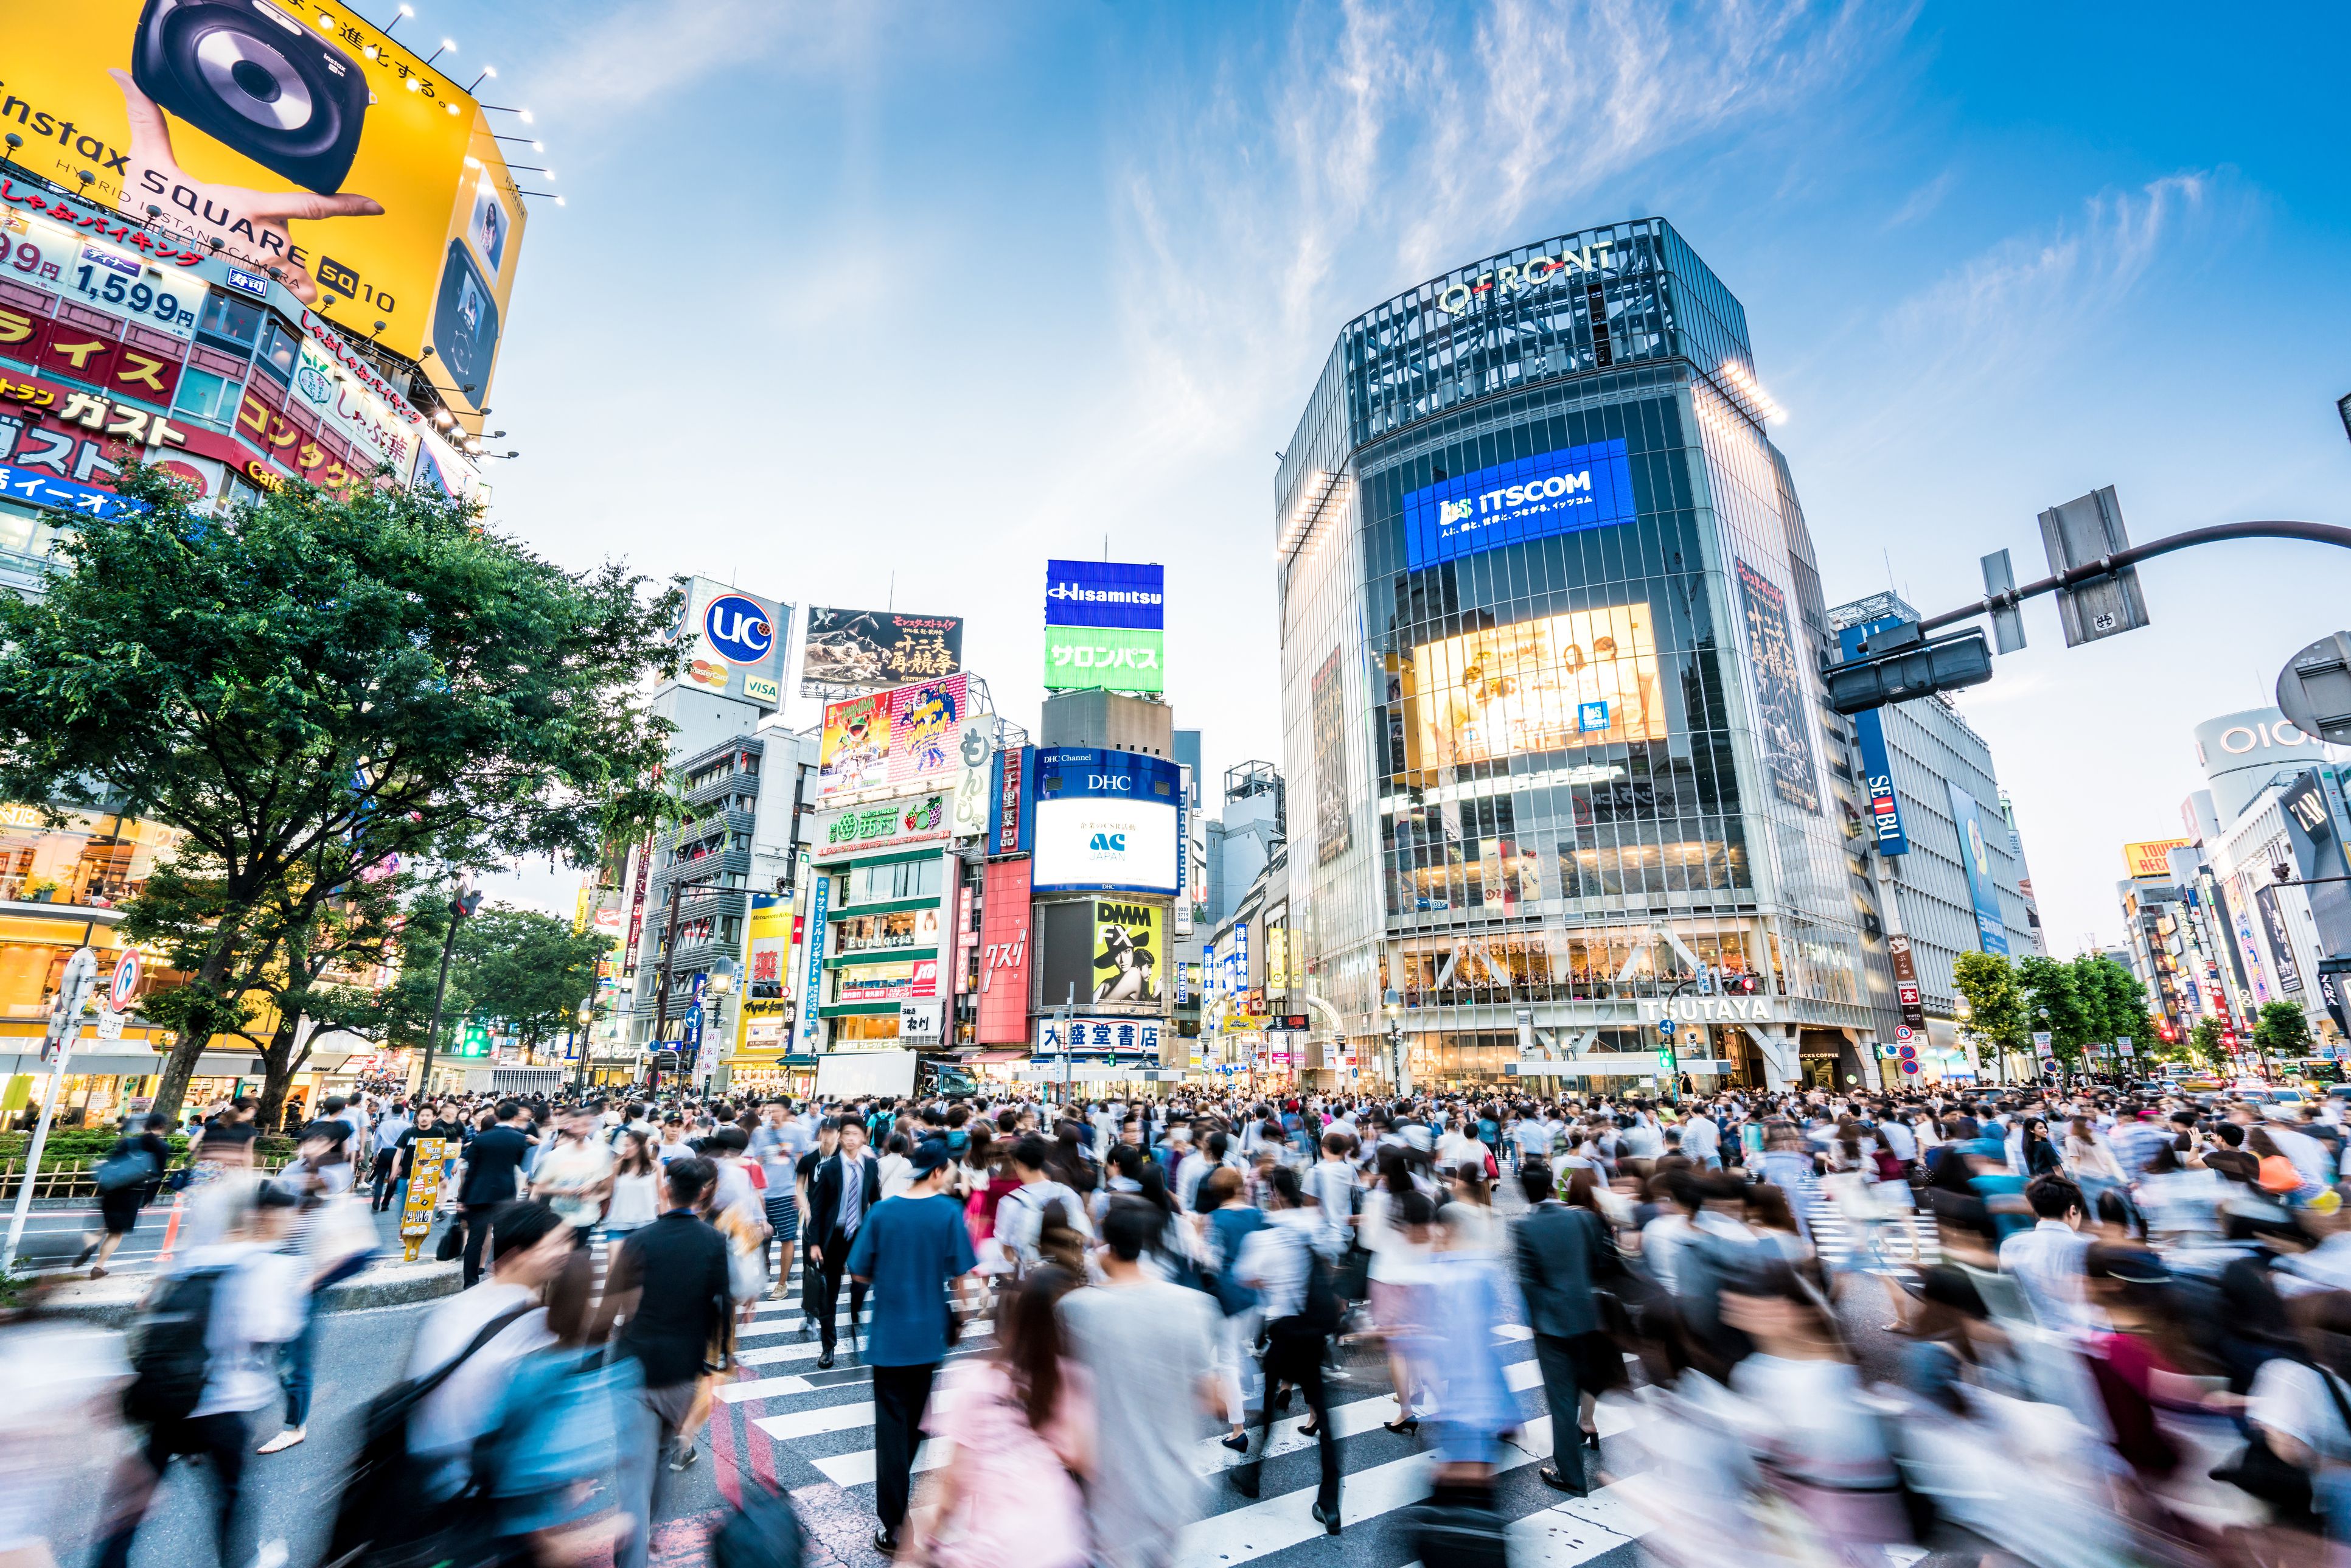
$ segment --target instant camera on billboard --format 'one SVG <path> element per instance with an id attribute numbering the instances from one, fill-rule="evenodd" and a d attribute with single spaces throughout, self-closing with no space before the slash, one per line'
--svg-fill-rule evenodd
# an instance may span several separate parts
<path id="1" fill-rule="evenodd" d="M 1036 905 L 1040 1012 L 1065 1006 L 1072 997 L 1079 1007 L 1131 1009 L 1164 1013 L 1167 989 L 1165 934 L 1166 910 L 1160 904 L 1128 899 L 1103 898 Z"/>
<path id="2" fill-rule="evenodd" d="M 1405 728 L 1407 765 L 1417 771 L 1487 762 L 1521 754 L 1667 737 L 1667 727 L 1648 604 L 1634 603 L 1563 613 L 1468 632 L 1416 647 L 1411 661 L 1399 670 L 1399 695 L 1415 718 Z"/>
<path id="3" fill-rule="evenodd" d="M 434 378 L 467 410 L 486 404 L 525 214 L 513 181 L 477 101 L 454 78 L 341 5 L 295 5 L 281 0 L 76 0 L 75 4 L 15 4 L 0 9 L 0 57 L 7 61 L 4 113 L 25 141 L 11 161 L 141 222 L 152 233 L 197 244 L 264 276 L 272 268 L 301 302 L 384 328 L 370 334 L 412 361 L 434 350 Z"/>
<path id="4" fill-rule="evenodd" d="M 820 607 L 809 611 L 802 668 L 802 695 L 828 700 L 959 672 L 964 619 Z"/>
<path id="5" fill-rule="evenodd" d="M 1037 749 L 1034 824 L 1030 840 L 1033 885 L 1039 889 L 1126 890 L 1172 894 L 1176 887 L 1178 765 L 1166 759 L 1112 749 L 1041 747 Z"/>
<path id="6" fill-rule="evenodd" d="M 675 681 L 717 695 L 747 702 L 771 713 L 780 706 L 790 607 L 704 577 L 686 579 L 685 596 L 676 635 L 687 647 L 685 663 Z"/>
<path id="7" fill-rule="evenodd" d="M 1625 442 L 1613 439 L 1517 460 L 1438 481 L 1405 496 L 1404 509 L 1407 567 L 1417 570 L 1508 544 L 1635 521 L 1637 513 Z"/>

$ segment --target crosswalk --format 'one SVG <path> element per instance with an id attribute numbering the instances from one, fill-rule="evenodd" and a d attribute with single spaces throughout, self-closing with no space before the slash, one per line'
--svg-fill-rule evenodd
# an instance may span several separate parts
<path id="1" fill-rule="evenodd" d="M 1428 1495 L 1430 1462 L 1416 1439 L 1385 1429 L 1400 1412 L 1384 1376 L 1366 1364 L 1348 1382 L 1333 1385 L 1329 1416 L 1343 1464 L 1342 1536 L 1333 1541 L 1309 1513 L 1319 1472 L 1316 1437 L 1303 1431 L 1311 1416 L 1301 1407 L 1275 1421 L 1269 1440 L 1249 1456 L 1261 1461 L 1259 1497 L 1249 1500 L 1223 1481 L 1224 1473 L 1246 1461 L 1219 1444 L 1220 1426 L 1204 1418 L 1196 1451 L 1196 1469 L 1209 1480 L 1207 1511 L 1179 1540 L 1174 1568 L 1289 1568 L 1293 1560 L 1401 1568 L 1414 1560 L 1405 1512 Z M 737 1373 L 717 1388 L 707 1439 L 722 1490 L 736 1497 L 746 1481 L 778 1487 L 807 1511 L 871 1516 L 876 1460 L 870 1374 L 848 1350 L 846 1301 L 837 1314 L 840 1365 L 818 1373 L 816 1338 L 801 1339 L 801 1259 L 784 1261 L 782 1300 L 762 1301 L 738 1339 Z M 1631 1568 L 1642 1527 L 1614 1487 L 1601 1486 L 1589 1498 L 1569 1498 L 1540 1483 L 1533 1471 L 1553 1457 L 1530 1331 L 1520 1323 L 1493 1330 L 1507 1383 L 1527 1419 L 1504 1453 L 1499 1490 L 1517 1568 Z M 1604 1444 L 1632 1425 L 1635 1406 L 1612 1399 L 1599 1412 Z M 969 1326 L 950 1361 L 984 1353 L 992 1343 L 992 1324 L 984 1319 Z M 918 1475 L 948 1462 L 947 1446 L 925 1441 L 914 1458 Z"/>
<path id="2" fill-rule="evenodd" d="M 1418 1439 L 1386 1429 L 1400 1411 L 1377 1361 L 1361 1361 L 1332 1389 L 1329 1416 L 1343 1469 L 1342 1535 L 1332 1539 L 1310 1511 L 1320 1473 L 1316 1437 L 1302 1430 L 1311 1417 L 1300 1407 L 1280 1419 L 1247 1458 L 1261 1460 L 1259 1497 L 1243 1497 L 1225 1478 L 1247 1459 L 1221 1447 L 1221 1425 L 1202 1417 L 1195 1466 L 1207 1482 L 1206 1512 L 1180 1536 L 1171 1568 L 1417 1568 L 1410 1511 L 1430 1493 L 1432 1462 Z M 839 1364 L 819 1371 L 819 1343 L 801 1315 L 802 1259 L 781 1259 L 781 1298 L 762 1301 L 738 1338 L 737 1370 L 717 1387 L 705 1441 L 721 1493 L 737 1502 L 747 1483 L 787 1492 L 835 1554 L 861 1568 L 881 1568 L 882 1559 L 868 1550 L 876 1464 L 871 1375 L 850 1348 L 846 1299 L 836 1315 Z M 1538 1469 L 1553 1461 L 1552 1432 L 1529 1328 L 1507 1322 L 1489 1330 L 1523 1423 L 1506 1443 L 1495 1484 L 1513 1568 L 1635 1568 L 1657 1499 L 1637 1506 L 1642 1458 L 1625 1437 L 1644 1416 L 1637 1399 L 1612 1395 L 1598 1406 L 1602 1449 L 1583 1456 L 1594 1487 L 1589 1497 L 1567 1497 L 1540 1481 Z M 1817 1246 L 1834 1267 L 1853 1254 L 1853 1242 L 1832 1205 L 1807 1211 Z M 950 1361 L 983 1354 L 993 1344 L 992 1324 L 984 1319 L 969 1326 Z M 946 1445 L 925 1441 L 914 1461 L 918 1476 L 949 1461 Z M 1931 1225 L 1916 1228 L 1924 1260 L 1936 1260 Z M 1898 1264 L 1907 1265 L 1908 1243 L 1892 1232 L 1888 1250 Z M 1888 1553 L 1892 1568 L 1916 1562 L 1921 1552 Z"/>
<path id="3" fill-rule="evenodd" d="M 1898 1276 L 1912 1273 L 1917 1264 L 1932 1265 L 1942 1260 L 1933 1215 L 1917 1211 L 1894 1214 L 1882 1224 L 1878 1246 L 1887 1268 Z M 1831 1274 L 1854 1266 L 1864 1249 L 1860 1228 L 1849 1219 L 1831 1198 L 1818 1196 L 1805 1205 L 1805 1224 L 1821 1261 Z"/>

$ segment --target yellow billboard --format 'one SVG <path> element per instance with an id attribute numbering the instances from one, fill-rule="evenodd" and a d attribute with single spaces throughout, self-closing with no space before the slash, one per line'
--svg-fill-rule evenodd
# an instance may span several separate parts
<path id="1" fill-rule="evenodd" d="M 1648 604 L 1635 603 L 1574 612 L 1475 631 L 1418 646 L 1398 671 L 1399 695 L 1410 715 L 1405 726 L 1408 768 L 1420 770 L 1492 761 L 1514 755 L 1667 737 L 1667 727 Z"/>
<path id="2" fill-rule="evenodd" d="M 167 235 L 216 247 L 224 257 L 267 273 L 344 329 L 415 360 L 461 413 L 485 405 L 526 215 L 479 104 L 459 83 L 333 0 L 297 7 L 271 0 L 33 0 L 0 7 L 0 131 L 24 138 L 10 161 Z"/>
<path id="3" fill-rule="evenodd" d="M 2189 847 L 2190 841 L 2184 837 L 2161 840 L 2127 842 L 2123 846 L 2127 875 L 2134 879 L 2168 880 L 2170 874 L 2168 857 L 2171 850 Z"/>

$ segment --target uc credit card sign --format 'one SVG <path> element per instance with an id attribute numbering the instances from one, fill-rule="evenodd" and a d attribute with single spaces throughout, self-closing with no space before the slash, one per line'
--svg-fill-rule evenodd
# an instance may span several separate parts
<path id="1" fill-rule="evenodd" d="M 1407 566 L 1416 569 L 1466 557 L 1508 544 L 1631 522 L 1637 513 L 1625 442 L 1613 439 L 1536 455 L 1438 480 L 1405 497 L 1404 507 Z"/>

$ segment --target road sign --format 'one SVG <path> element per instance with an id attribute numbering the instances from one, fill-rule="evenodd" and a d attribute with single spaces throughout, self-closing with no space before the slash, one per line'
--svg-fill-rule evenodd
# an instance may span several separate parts
<path id="1" fill-rule="evenodd" d="M 1670 1039 L 1676 1031 L 1677 1026 L 1675 1019 L 1668 1018 L 1660 1018 L 1656 1022 L 1656 1027 L 1661 1036 Z"/>
<path id="2" fill-rule="evenodd" d="M 111 1007 L 118 1012 L 129 1011 L 141 976 L 141 963 L 137 948 L 123 948 L 115 965 L 110 992 Z"/>
<path id="3" fill-rule="evenodd" d="M 2053 1055 L 2053 1036 L 2052 1031 L 2033 1031 L 2032 1037 L 2032 1042 L 2036 1054 L 2042 1057 L 2050 1057 Z"/>
<path id="4" fill-rule="evenodd" d="M 1915 1075 L 1921 1071 L 1920 1063 L 1915 1060 L 1905 1060 L 1901 1064 L 1901 1071 L 1907 1075 Z"/>
<path id="5" fill-rule="evenodd" d="M 119 1041 L 122 1036 L 125 1014 L 110 1006 L 101 1008 L 99 1011 L 96 1027 L 97 1038 L 101 1041 Z"/>
<path id="6" fill-rule="evenodd" d="M 1910 1040 L 1914 1036 L 1914 1031 L 1911 1027 L 1906 1024 L 1898 1026 L 1894 1033 L 1897 1042 Z"/>
<path id="7" fill-rule="evenodd" d="M 2114 487 L 2108 486 L 2039 514 L 2039 521 L 2052 574 L 2060 574 L 2091 566 L 2128 548 L 2128 540 Z M 2062 625 L 2068 648 L 2147 625 L 2148 618 L 2135 567 L 2126 567 L 2078 580 L 2055 591 Z"/>
<path id="8" fill-rule="evenodd" d="M 2288 661 L 2278 678 L 2274 693 L 2280 711 L 2302 732 L 2336 744 L 2351 745 L 2351 632 L 2337 632 L 2307 645 Z"/>

